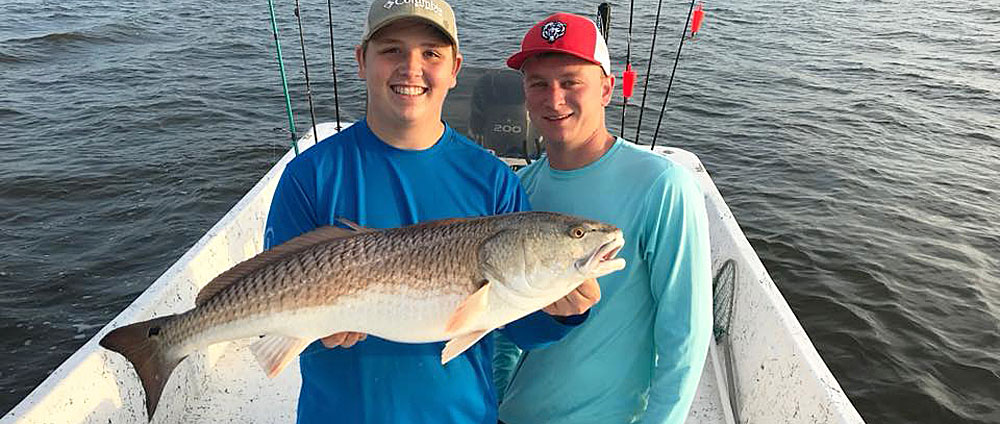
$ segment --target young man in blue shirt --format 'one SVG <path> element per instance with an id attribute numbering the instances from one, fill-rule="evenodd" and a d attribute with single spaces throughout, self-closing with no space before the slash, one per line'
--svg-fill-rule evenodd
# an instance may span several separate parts
<path id="1" fill-rule="evenodd" d="M 547 155 L 518 173 L 535 209 L 562 212 L 611 223 L 622 229 L 627 243 L 619 255 L 627 260 L 626 270 L 599 278 L 603 300 L 592 308 L 587 321 L 562 340 L 540 350 L 528 349 L 511 370 L 498 370 L 498 380 L 506 390 L 500 408 L 500 419 L 507 424 L 547 423 L 682 423 L 688 414 L 706 356 L 712 321 L 710 262 L 707 221 L 703 195 L 691 172 L 666 158 L 610 134 L 605 125 L 605 108 L 610 101 L 614 85 L 607 48 L 592 20 L 560 12 L 538 23 L 525 35 L 520 51 L 508 59 L 507 64 L 523 73 L 526 104 L 532 123 L 545 138 Z M 504 354 L 499 352 L 497 364 L 502 363 Z"/>
<path id="2" fill-rule="evenodd" d="M 304 152 L 289 163 L 278 184 L 266 224 L 265 248 L 271 248 L 317 227 L 332 225 L 341 217 L 371 228 L 399 227 L 430 220 L 509 213 L 527 209 L 529 205 L 516 177 L 504 164 L 441 121 L 442 104 L 449 89 L 454 87 L 461 62 L 453 10 L 442 0 L 375 1 L 370 8 L 361 46 L 355 48 L 360 77 L 366 81 L 368 100 L 365 118 Z M 443 367 L 439 360 L 444 343 L 403 344 L 355 333 L 339 333 L 312 344 L 300 356 L 302 382 L 297 413 L 299 423 L 497 423 L 497 401 L 492 382 L 493 340 L 488 336 Z M 580 316 L 555 317 L 543 312 L 538 312 L 507 325 L 502 331 L 524 348 L 538 348 L 557 340 L 584 319 Z M 570 316 L 591 306 L 577 299 L 569 308 L 552 307 Z"/>

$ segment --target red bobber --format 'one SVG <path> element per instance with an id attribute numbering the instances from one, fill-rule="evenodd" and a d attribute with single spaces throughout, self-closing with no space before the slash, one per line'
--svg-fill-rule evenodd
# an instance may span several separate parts
<path id="1" fill-rule="evenodd" d="M 626 65 L 626 69 L 623 74 L 623 95 L 626 99 L 632 97 L 634 89 L 634 85 L 636 81 L 637 77 L 637 73 L 632 70 L 630 63 Z"/>
<path id="2" fill-rule="evenodd" d="M 699 31 L 704 19 L 703 3 L 699 3 L 694 9 L 691 21 L 691 37 L 694 37 L 697 32 Z"/>

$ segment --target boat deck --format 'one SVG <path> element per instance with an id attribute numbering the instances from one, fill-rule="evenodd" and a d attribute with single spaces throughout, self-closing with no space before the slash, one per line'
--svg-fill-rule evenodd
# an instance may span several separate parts
<path id="1" fill-rule="evenodd" d="M 202 423 L 231 422 L 264 423 L 294 423 L 300 380 L 298 365 L 296 361 L 274 379 L 270 380 L 256 367 L 256 363 L 247 347 L 249 340 L 229 344 L 212 362 L 211 372 L 205 374 L 204 391 L 197 396 L 188 396 L 177 417 L 156 422 Z M 719 424 L 732 423 L 726 418 L 724 405 L 725 395 L 718 383 L 714 362 L 710 356 L 703 373 L 697 394 L 687 422 L 693 424 Z M 167 387 L 164 397 L 171 397 L 170 392 L 177 387 Z"/>

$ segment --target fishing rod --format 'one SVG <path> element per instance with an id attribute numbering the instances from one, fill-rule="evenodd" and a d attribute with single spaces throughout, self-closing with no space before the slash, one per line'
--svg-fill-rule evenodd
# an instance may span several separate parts
<path id="1" fill-rule="evenodd" d="M 268 0 L 269 9 L 272 28 L 272 32 L 275 43 L 279 68 L 286 105 L 286 109 L 289 126 L 289 132 L 291 136 L 291 144 L 297 157 L 299 150 L 297 144 L 297 138 L 293 115 L 288 88 L 287 80 L 278 34 L 278 30 L 275 17 L 273 2 L 272 0 Z"/>
<path id="2" fill-rule="evenodd" d="M 647 62 L 647 67 L 646 76 L 643 86 L 643 91 L 639 117 L 636 127 L 636 134 L 634 140 L 635 143 L 639 143 L 641 124 L 643 118 L 646 101 L 647 92 L 651 74 L 651 67 L 653 59 L 653 55 L 656 44 L 656 38 L 658 30 L 663 1 L 659 0 L 655 17 L 653 33 L 651 39 L 649 58 Z M 624 127 L 622 132 L 624 133 Z"/>
<path id="3" fill-rule="evenodd" d="M 305 77 L 306 93 L 312 121 L 313 135 L 314 142 L 319 143 L 315 112 L 313 104 L 312 95 L 305 49 L 302 23 L 300 13 L 300 9 L 299 0 L 295 0 L 295 6 L 294 13 L 297 21 L 299 32 L 300 45 L 302 56 Z"/>
<path id="4" fill-rule="evenodd" d="M 681 36 L 669 82 L 659 116 L 651 147 L 651 151 L 655 146 L 667 103 L 681 53 L 682 48 L 688 32 L 689 24 L 692 20 L 692 14 L 695 9 L 695 0 L 691 0 L 688 14 L 685 20 L 685 26 Z M 699 28 L 702 21 L 700 17 L 704 15 L 701 3 L 698 8 L 699 14 L 699 19 L 697 25 Z M 692 38 L 699 29 L 692 26 Z"/>
<path id="5" fill-rule="evenodd" d="M 334 41 L 333 31 L 332 8 L 332 0 L 328 0 L 328 12 L 329 24 L 330 44 L 330 48 L 332 64 L 332 68 L 334 88 L 334 93 L 336 120 L 336 128 L 337 132 L 341 132 L 341 122 L 339 110 L 339 100 L 337 76 L 336 65 L 336 61 Z"/>
<path id="6" fill-rule="evenodd" d="M 623 104 L 621 122 L 621 136 L 624 137 L 625 127 L 625 119 L 629 98 L 631 97 L 636 77 L 636 73 L 632 71 L 630 62 L 631 54 L 632 22 L 634 6 L 634 0 L 630 0 L 629 13 L 629 22 L 626 43 L 626 68 L 623 74 L 623 96 L 624 100 Z"/>

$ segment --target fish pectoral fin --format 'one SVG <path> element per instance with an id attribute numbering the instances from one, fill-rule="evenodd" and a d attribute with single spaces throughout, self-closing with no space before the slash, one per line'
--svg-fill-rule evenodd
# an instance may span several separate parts
<path id="1" fill-rule="evenodd" d="M 269 378 L 274 378 L 309 345 L 310 341 L 305 339 L 274 335 L 266 335 L 250 345 L 250 349 L 260 365 Z"/>
<path id="2" fill-rule="evenodd" d="M 462 353 L 481 339 L 481 338 L 491 330 L 479 330 L 451 339 L 445 346 L 442 352 L 442 356 L 441 360 L 443 365 Z"/>
<path id="3" fill-rule="evenodd" d="M 456 309 L 449 318 L 446 324 L 445 330 L 447 334 L 465 333 L 468 327 L 475 325 L 479 318 L 486 312 L 488 304 L 488 296 L 491 283 L 486 282 L 482 287 L 463 301 Z"/>

